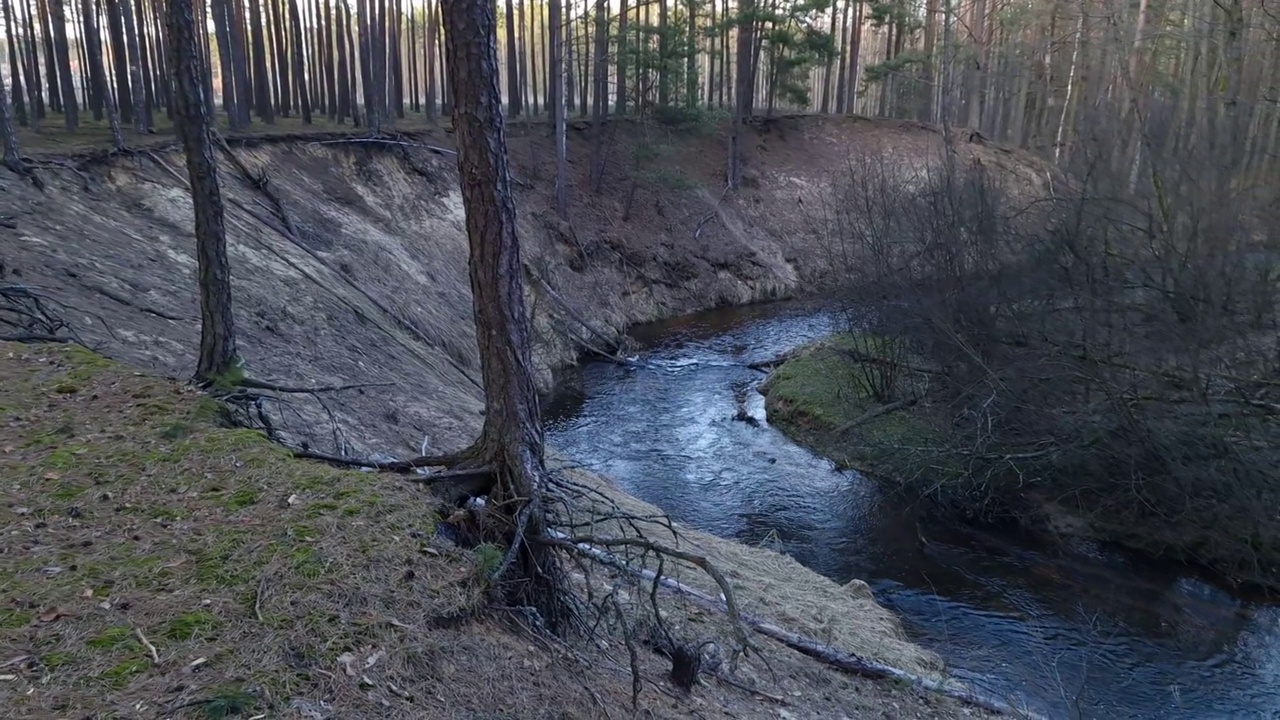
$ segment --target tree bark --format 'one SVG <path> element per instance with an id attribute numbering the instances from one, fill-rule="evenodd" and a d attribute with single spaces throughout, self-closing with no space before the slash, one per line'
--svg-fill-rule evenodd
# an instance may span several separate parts
<path id="1" fill-rule="evenodd" d="M 265 15 L 264 20 L 268 25 L 268 36 L 271 46 L 269 51 L 274 71 L 272 89 L 275 95 L 275 111 L 281 118 L 289 118 L 291 111 L 291 94 L 289 82 L 287 44 L 285 38 L 283 18 L 284 12 L 280 0 L 264 0 Z"/>
<path id="2" fill-rule="evenodd" d="M 0 0 L 0 6 L 3 10 L 2 18 L 7 29 L 6 42 L 8 48 L 12 93 L 12 100 L 15 116 L 19 125 L 29 125 L 26 99 L 23 86 L 22 71 L 26 66 L 19 61 L 19 49 L 21 44 L 19 40 L 16 19 L 11 7 L 10 0 Z M 0 86 L 5 81 L 0 77 Z"/>
<path id="3" fill-rule="evenodd" d="M 755 26 L 754 11 L 755 0 L 741 0 L 739 7 L 737 50 L 733 97 L 734 106 L 731 125 L 728 171 L 726 181 L 730 189 L 737 189 L 741 180 L 742 162 L 742 152 L 745 117 L 750 112 L 750 87 L 753 80 L 751 68 Z"/>
<path id="4" fill-rule="evenodd" d="M 95 87 L 109 123 L 114 145 L 115 149 L 124 149 L 124 143 L 120 126 L 120 120 L 113 97 L 106 82 L 101 40 L 98 30 L 93 0 L 82 0 L 81 8 L 85 33 L 84 42 L 89 64 L 89 72 L 91 81 Z"/>
<path id="5" fill-rule="evenodd" d="M 554 195 L 554 206 L 558 218 L 565 222 L 568 218 L 566 119 L 564 63 L 564 24 L 561 17 L 561 0 L 549 0 L 548 11 L 548 24 L 551 32 L 550 39 L 549 101 L 553 119 L 553 132 L 555 137 L 556 155 L 556 165 Z M 464 0 L 451 0 L 456 3 Z"/>
<path id="6" fill-rule="evenodd" d="M 518 65 L 517 35 L 516 17 L 513 0 L 505 0 L 506 21 L 505 26 L 506 59 L 507 100 L 510 113 L 513 117 L 519 117 L 521 110 L 521 102 Z"/>
<path id="7" fill-rule="evenodd" d="M 23 52 L 23 70 L 29 102 L 31 127 L 36 128 L 46 115 L 43 92 L 41 88 L 36 36 L 28 0 L 22 0 L 19 5 L 22 13 L 21 23 L 25 33 Z"/>
<path id="8" fill-rule="evenodd" d="M 270 94 L 271 87 L 268 69 L 266 46 L 260 0 L 249 0 L 250 27 L 254 99 L 256 111 L 260 119 L 269 124 L 274 123 L 275 116 L 273 103 Z"/>
<path id="9" fill-rule="evenodd" d="M 128 47 L 130 82 L 132 83 L 133 119 L 135 130 L 140 134 L 149 132 L 153 124 L 146 96 L 141 50 L 133 11 L 129 0 L 118 0 L 119 11 L 121 14 Z"/>
<path id="10" fill-rule="evenodd" d="M 491 494 L 492 505 L 513 522 L 511 549 L 497 575 L 510 600 L 537 608 L 550 628 L 557 629 L 564 623 L 564 579 L 553 551 L 542 542 L 546 531 L 542 502 L 545 468 L 543 431 L 530 351 L 531 328 L 524 302 L 523 277 L 498 77 L 496 3 L 465 0 L 442 1 L 447 57 L 455 108 L 453 116 L 470 251 L 470 277 L 485 394 L 485 422 L 477 447 L 480 461 L 494 467 L 498 481 Z M 551 0 L 553 12 L 558 12 L 558 0 Z"/>
<path id="11" fill-rule="evenodd" d="M 426 94 L 427 116 L 429 120 L 435 120 L 437 109 L 436 74 L 436 53 L 438 29 L 437 24 L 437 18 L 434 0 L 428 0 L 427 9 L 426 56 L 427 77 Z"/>
<path id="12" fill-rule="evenodd" d="M 70 59 L 70 48 L 67 35 L 65 9 L 62 0 L 47 0 L 53 37 L 53 47 L 56 59 L 62 109 L 64 113 L 65 127 L 72 132 L 78 128 L 78 104 Z M 52 67 L 53 62 L 46 63 Z"/>
<path id="13" fill-rule="evenodd" d="M 175 101 L 175 128 L 184 148 L 193 203 L 202 326 L 200 349 L 195 378 L 201 382 L 209 382 L 225 375 L 235 367 L 237 360 L 231 293 L 230 272 L 226 246 L 223 206 L 214 154 L 211 122 L 203 88 L 205 73 L 200 58 L 192 0 L 168 0 L 167 23 L 171 67 L 174 73 Z"/>
<path id="14" fill-rule="evenodd" d="M 134 107 L 128 56 L 123 19 L 119 5 L 127 4 L 130 0 L 106 0 L 105 5 L 116 92 L 116 102 L 121 122 L 129 124 L 134 122 Z"/>
<path id="15" fill-rule="evenodd" d="M 616 69 L 617 84 L 616 89 L 615 114 L 620 116 L 626 114 L 628 102 L 628 89 L 627 76 L 629 65 L 629 52 L 628 33 L 629 15 L 628 0 L 620 0 L 620 7 Z"/>
<path id="16" fill-rule="evenodd" d="M 312 124 L 312 109 L 309 92 L 304 70 L 304 59 L 302 55 L 302 24 L 299 14 L 297 0 L 288 0 L 289 9 L 293 38 L 293 44 L 295 51 L 293 55 L 293 73 L 298 90 L 300 111 L 304 124 Z"/>
<path id="17" fill-rule="evenodd" d="M 595 36 L 592 111 L 592 146 L 591 169 L 591 188 L 593 193 L 599 194 L 602 188 L 605 160 L 603 152 L 604 124 L 609 105 L 607 81 L 608 21 L 608 0 L 596 0 L 595 9 Z"/>
<path id="18" fill-rule="evenodd" d="M 0 142 L 3 152 L 0 158 L 5 166 L 16 173 L 25 174 L 15 128 L 10 110 L 9 97 L 2 78 L 0 78 Z"/>

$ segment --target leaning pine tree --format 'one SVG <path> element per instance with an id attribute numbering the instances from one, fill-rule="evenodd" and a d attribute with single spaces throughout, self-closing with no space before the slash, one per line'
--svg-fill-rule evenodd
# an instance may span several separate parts
<path id="1" fill-rule="evenodd" d="M 193 201 L 201 314 L 201 342 L 195 379 L 203 384 L 225 378 L 238 366 L 232 310 L 229 261 L 227 255 L 223 206 L 214 154 L 211 121 L 203 84 L 206 73 L 197 44 L 196 23 L 191 0 L 168 0 L 167 19 L 170 66 L 174 79 L 175 127 L 184 149 Z"/>
<path id="2" fill-rule="evenodd" d="M 465 453 L 466 464 L 492 470 L 491 506 L 510 548 L 494 579 L 495 585 L 506 593 L 505 602 L 537 608 L 552 629 L 566 621 L 565 581 L 554 551 L 543 542 L 546 522 L 542 498 L 546 473 L 543 432 L 531 360 L 530 340 L 531 328 L 524 301 L 521 263 L 498 77 L 496 3 L 467 0 L 443 0 L 443 16 L 461 184 L 470 250 L 470 279 L 485 395 L 485 422 L 478 443 Z"/>

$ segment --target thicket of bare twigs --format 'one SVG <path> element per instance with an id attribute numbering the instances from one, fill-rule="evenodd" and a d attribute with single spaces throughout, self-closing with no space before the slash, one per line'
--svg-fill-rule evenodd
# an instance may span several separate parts
<path id="1" fill-rule="evenodd" d="M 847 268 L 846 300 L 856 329 L 873 331 L 900 352 L 874 362 L 899 366 L 895 393 L 916 396 L 930 427 L 924 446 L 877 447 L 878 467 L 909 480 L 908 487 L 982 518 L 1046 519 L 1052 507 L 1085 522 L 1089 534 L 1206 565 L 1243 581 L 1275 583 L 1280 555 L 1280 422 L 1280 315 L 1277 304 L 1280 257 L 1274 188 L 1251 184 L 1209 155 L 1159 159 L 1150 175 L 1112 166 L 1108 142 L 1100 132 L 1095 153 L 1082 153 L 1070 179 L 1046 177 L 1040 187 L 953 155 L 904 176 L 887 157 L 863 156 L 850 162 L 847 175 L 834 184 L 822 218 L 832 252 Z"/>

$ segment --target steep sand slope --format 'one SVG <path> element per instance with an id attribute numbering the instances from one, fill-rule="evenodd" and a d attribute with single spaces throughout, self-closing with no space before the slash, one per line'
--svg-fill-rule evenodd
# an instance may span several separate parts
<path id="1" fill-rule="evenodd" d="M 402 455 L 427 445 L 442 451 L 463 445 L 479 424 L 478 364 L 471 322 L 463 216 L 453 157 L 422 146 L 452 146 L 448 134 L 437 132 L 405 139 L 405 144 L 356 144 L 333 138 L 281 138 L 237 144 L 233 151 L 255 182 L 221 156 L 241 347 L 252 375 L 299 384 L 390 382 L 395 385 L 345 397 L 337 417 L 354 449 Z M 531 299 L 539 330 L 537 352 L 545 383 L 551 368 L 570 362 L 586 343 L 598 347 L 632 323 L 710 307 L 786 296 L 819 278 L 828 258 L 815 218 L 823 187 L 853 153 L 885 145 L 904 166 L 934 158 L 939 136 L 916 126 L 851 119 L 793 118 L 778 120 L 755 132 L 748 165 L 750 187 L 729 198 L 720 191 L 725 143 L 719 134 L 622 123 L 611 127 L 605 188 L 599 196 L 587 191 L 585 133 L 573 132 L 572 223 L 559 223 L 549 211 L 550 138 L 543 126 L 517 125 L 511 143 Z M 0 257 L 16 281 L 45 288 L 75 310 L 76 328 L 106 354 L 162 374 L 180 376 L 192 370 L 198 323 L 185 170 L 177 151 L 160 149 L 124 157 L 73 160 L 67 167 L 42 171 L 50 189 L 42 194 L 8 174 L 0 179 L 0 215 L 9 217 Z M 314 408 L 293 430 L 329 426 L 325 415 Z M 325 429 L 316 445 L 333 444 Z"/>

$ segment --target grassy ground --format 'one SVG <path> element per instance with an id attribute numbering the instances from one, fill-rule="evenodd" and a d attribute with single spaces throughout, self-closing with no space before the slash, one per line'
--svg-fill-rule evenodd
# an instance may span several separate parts
<path id="1" fill-rule="evenodd" d="M 0 343 L 0 477 L 4 477 L 0 548 L 0 699 L 8 717 L 189 718 L 261 717 L 402 718 L 444 717 L 573 718 L 626 716 L 632 690 L 626 646 L 606 631 L 590 643 L 560 645 L 512 629 L 499 615 L 479 613 L 482 591 L 497 557 L 491 548 L 464 549 L 434 538 L 436 500 L 417 486 L 386 475 L 337 470 L 295 459 L 256 432 L 220 427 L 218 406 L 182 385 L 136 372 L 75 346 L 34 346 Z M 972 713 L 894 685 L 849 679 L 773 645 L 738 675 L 739 682 L 766 689 L 755 693 L 713 682 L 686 696 L 669 686 L 666 660 L 644 649 L 639 656 L 645 687 L 637 710 L 651 717 L 775 717 L 780 706 L 796 717 L 961 717 Z M 722 566 L 748 607 L 800 631 L 920 673 L 937 669 L 935 662 L 905 640 L 892 617 L 869 597 L 836 586 L 777 554 L 686 531 L 680 541 Z M 667 622 L 681 636 L 729 638 L 723 617 L 670 601 Z M 655 510 L 597 484 L 640 516 Z M 668 564 L 667 571 L 709 589 L 707 580 Z"/>
<path id="2" fill-rule="evenodd" d="M 79 716 L 121 697 L 160 706 L 199 699 L 231 701 L 256 693 L 259 702 L 295 696 L 317 678 L 314 668 L 345 652 L 389 645 L 398 626 L 466 610 L 476 600 L 478 583 L 470 553 L 432 549 L 433 519 L 405 490 L 378 476 L 298 462 L 257 432 L 216 427 L 217 405 L 172 383 L 134 373 L 74 346 L 44 348 L 0 344 L 5 369 L 0 386 L 0 412 L 5 428 L 0 467 L 6 497 L 0 524 L 10 541 L 2 556 L 5 573 L 0 582 L 0 640 L 7 672 L 32 691 L 11 695 L 10 711 L 33 716 Z"/>
<path id="3" fill-rule="evenodd" d="M 873 473 L 884 465 L 885 454 L 895 447 L 919 447 L 927 444 L 932 432 L 919 407 L 889 410 L 874 398 L 868 378 L 856 356 L 862 354 L 878 356 L 883 354 L 883 342 L 873 337 L 841 334 L 803 348 L 780 363 L 762 386 L 769 422 L 800 443 L 846 467 Z M 898 380 L 899 397 L 917 378 L 905 377 Z"/>

